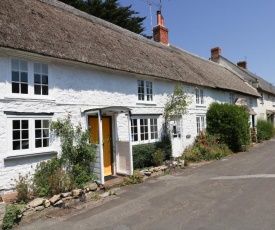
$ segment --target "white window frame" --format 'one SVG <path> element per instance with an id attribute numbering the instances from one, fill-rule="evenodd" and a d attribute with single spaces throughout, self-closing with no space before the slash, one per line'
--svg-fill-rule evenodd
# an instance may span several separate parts
<path id="1" fill-rule="evenodd" d="M 206 128 L 206 115 L 197 115 L 196 118 L 196 129 L 198 135 L 199 133 L 200 132 L 205 132 Z"/>
<path id="2" fill-rule="evenodd" d="M 195 97 L 196 106 L 197 105 L 203 105 L 205 104 L 204 93 L 204 89 L 202 89 L 196 88 Z"/>
<path id="3" fill-rule="evenodd" d="M 20 57 L 16 57 L 12 56 L 14 57 L 9 57 L 9 61 L 8 82 L 10 84 L 9 89 L 10 95 L 7 97 L 14 98 L 26 98 L 45 99 L 53 99 L 51 98 L 50 97 L 50 77 L 49 64 L 44 62 L 31 60 L 27 58 Z M 25 61 L 27 62 L 27 66 L 28 90 L 28 94 L 17 93 L 13 93 L 12 90 L 12 60 L 15 60 L 13 59 L 21 61 Z M 47 70 L 48 84 L 47 83 L 48 89 L 48 93 L 47 95 L 35 94 L 34 89 L 34 84 L 35 86 L 34 79 L 34 75 L 35 73 L 34 68 L 34 64 L 38 64 L 42 65 L 47 66 Z"/>
<path id="4" fill-rule="evenodd" d="M 159 121 L 158 117 L 154 116 L 135 116 L 131 117 L 131 128 L 132 143 L 133 145 L 138 144 L 142 144 L 149 143 L 158 142 L 160 137 L 159 128 Z M 141 140 L 142 135 L 141 130 L 141 120 L 147 120 L 147 127 L 148 133 L 147 131 L 148 136 L 148 140 Z M 136 120 L 137 122 L 137 126 L 136 124 L 137 130 L 137 141 L 134 140 L 132 130 L 132 126 L 133 122 L 132 120 Z M 154 130 L 157 125 L 157 131 L 153 130 L 153 133 L 151 128 L 152 120 L 157 120 L 157 124 L 153 124 Z M 157 138 L 152 138 L 152 134 L 153 136 L 157 136 Z"/>
<path id="5" fill-rule="evenodd" d="M 140 79 L 138 81 L 137 79 L 138 95 L 138 101 L 141 102 L 141 101 L 144 102 L 152 102 L 154 101 L 153 92 L 154 92 L 153 89 L 153 83 L 152 81 L 148 81 Z M 141 83 L 143 84 L 142 91 L 142 93 L 140 93 Z M 139 97 L 143 97 L 143 99 L 141 98 Z"/>
<path id="6" fill-rule="evenodd" d="M 34 115 L 36 116 L 30 115 L 8 115 L 7 118 L 8 139 L 8 156 L 14 156 L 32 154 L 37 153 L 48 152 L 52 151 L 51 142 L 52 142 L 50 129 L 49 132 L 49 146 L 36 148 L 35 145 L 35 120 L 48 120 L 50 123 L 52 116 L 48 115 Z M 16 120 L 28 120 L 29 124 L 29 148 L 27 149 L 13 150 L 13 121 Z"/>

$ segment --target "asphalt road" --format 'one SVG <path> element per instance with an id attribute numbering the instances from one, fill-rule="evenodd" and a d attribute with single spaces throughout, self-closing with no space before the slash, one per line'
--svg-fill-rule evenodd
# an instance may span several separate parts
<path id="1" fill-rule="evenodd" d="M 275 229 L 275 139 L 252 148 L 249 152 L 230 156 L 224 159 L 199 166 L 191 167 L 178 174 L 168 175 L 149 180 L 142 184 L 123 188 L 118 191 L 118 195 L 106 199 L 103 204 L 93 208 L 87 206 L 81 210 L 77 210 L 72 214 L 66 216 L 54 218 L 42 218 L 29 224 L 25 224 L 19 229 L 43 229 L 47 230 L 58 229 L 102 229 L 106 230 L 153 229 L 182 229 L 191 230 L 195 229 L 206 230 L 225 230 L 229 229 L 240 230 L 267 230 Z"/>

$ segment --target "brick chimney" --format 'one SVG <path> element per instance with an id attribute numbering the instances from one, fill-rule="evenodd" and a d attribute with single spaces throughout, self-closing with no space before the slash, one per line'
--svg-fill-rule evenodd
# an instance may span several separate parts
<path id="1" fill-rule="evenodd" d="M 221 48 L 219 47 L 214 47 L 216 48 L 212 48 L 211 51 L 211 56 L 210 60 L 214 62 L 218 62 L 219 60 L 219 58 L 221 54 Z"/>
<path id="2" fill-rule="evenodd" d="M 247 70 L 247 62 L 245 61 L 241 61 L 237 63 L 238 66 L 246 70 Z"/>
<path id="3" fill-rule="evenodd" d="M 165 45 L 168 45 L 168 30 L 164 25 L 164 19 L 161 14 L 161 11 L 157 11 L 157 24 L 153 29 L 153 37 L 154 41 L 159 42 Z"/>

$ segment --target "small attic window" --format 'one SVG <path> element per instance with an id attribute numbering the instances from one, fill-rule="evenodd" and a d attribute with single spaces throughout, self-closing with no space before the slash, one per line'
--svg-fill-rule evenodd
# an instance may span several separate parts
<path id="1" fill-rule="evenodd" d="M 139 80 L 138 81 L 138 100 L 141 101 L 153 101 L 153 83 L 149 81 Z"/>

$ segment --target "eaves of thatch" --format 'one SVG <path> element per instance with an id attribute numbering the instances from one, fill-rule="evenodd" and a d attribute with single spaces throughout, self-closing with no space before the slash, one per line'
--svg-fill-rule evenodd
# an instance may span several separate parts
<path id="1" fill-rule="evenodd" d="M 235 91 L 254 96 L 259 96 L 257 92 L 246 84 L 240 77 L 223 67 L 173 46 L 166 46 L 152 41 L 107 22 L 82 12 L 55 0 L 0 0 L 0 47 L 10 48 L 57 58 L 80 62 L 112 69 L 173 80 L 185 83 L 208 87 Z"/>

